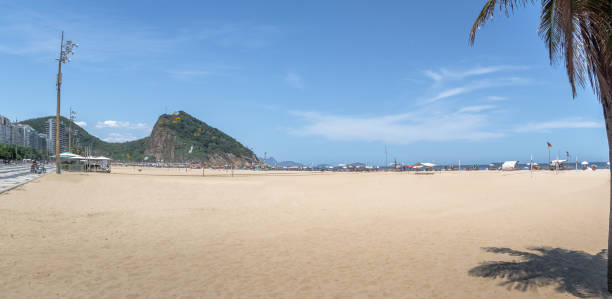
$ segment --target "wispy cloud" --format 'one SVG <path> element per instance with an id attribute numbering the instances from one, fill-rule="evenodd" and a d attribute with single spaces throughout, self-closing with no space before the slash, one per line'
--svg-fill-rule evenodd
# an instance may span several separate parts
<path id="1" fill-rule="evenodd" d="M 518 85 L 527 84 L 531 82 L 529 79 L 517 77 L 510 77 L 506 78 L 502 78 L 487 80 L 482 80 L 470 82 L 460 86 L 443 90 L 438 92 L 432 97 L 428 98 L 423 101 L 424 104 L 432 103 L 437 101 L 443 99 L 479 90 L 495 87 Z"/>
<path id="2" fill-rule="evenodd" d="M 86 127 L 87 125 L 88 124 L 84 121 L 76 121 L 75 124 L 81 127 Z"/>
<path id="3" fill-rule="evenodd" d="M 288 72 L 285 76 L 284 81 L 290 86 L 297 89 L 303 89 L 304 87 L 304 83 L 302 77 L 296 73 L 292 72 Z"/>
<path id="4" fill-rule="evenodd" d="M 504 71 L 513 70 L 517 70 L 526 69 L 526 67 L 520 66 L 489 66 L 485 67 L 477 67 L 461 70 L 450 70 L 443 68 L 437 71 L 430 70 L 426 70 L 424 73 L 425 75 L 435 81 L 439 81 L 447 79 L 461 79 L 472 76 L 484 75 Z"/>
<path id="5" fill-rule="evenodd" d="M 495 108 L 495 106 L 491 105 L 474 105 L 476 106 L 471 106 L 463 107 L 458 110 L 458 113 L 479 112 L 481 112 L 486 110 L 490 110 Z"/>
<path id="6" fill-rule="evenodd" d="M 56 55 L 59 45 L 59 32 L 66 30 L 66 39 L 72 39 L 82 44 L 74 58 L 82 62 L 104 62 L 115 61 L 118 56 L 129 57 L 133 60 L 144 57 L 160 56 L 178 52 L 183 53 L 183 49 L 192 47 L 198 44 L 205 44 L 209 46 L 243 48 L 259 48 L 267 45 L 278 36 L 282 34 L 282 30 L 276 26 L 263 24 L 225 23 L 191 24 L 173 31 L 117 17 L 99 16 L 94 12 L 88 14 L 78 13 L 66 13 L 62 19 L 51 13 L 24 8 L 17 4 L 0 4 L 0 9 L 4 12 L 0 17 L 0 53 L 15 55 L 30 55 L 52 60 Z"/>
<path id="7" fill-rule="evenodd" d="M 508 99 L 507 97 L 497 96 L 487 96 L 486 99 L 490 101 L 498 102 L 500 101 L 504 101 Z"/>
<path id="8" fill-rule="evenodd" d="M 481 140 L 504 136 L 501 132 L 490 131 L 487 115 L 479 112 L 491 107 L 474 107 L 461 108 L 458 112 L 448 113 L 439 113 L 432 111 L 423 111 L 371 117 L 363 117 L 325 114 L 314 112 L 293 112 L 293 114 L 302 118 L 307 124 L 301 128 L 291 129 L 290 133 L 301 136 L 311 135 L 339 141 L 366 141 L 370 142 L 377 141 L 394 144 L 407 144 L 422 141 L 428 141 L 439 142 L 457 140 Z"/>
<path id="9" fill-rule="evenodd" d="M 521 133 L 526 132 L 545 132 L 550 131 L 556 129 L 568 129 L 591 128 L 604 128 L 604 123 L 600 121 L 592 121 L 584 120 L 580 118 L 570 118 L 566 119 L 549 121 L 529 123 L 525 125 L 520 126 L 515 129 L 515 132 Z"/>
<path id="10" fill-rule="evenodd" d="M 128 121 L 104 120 L 106 121 L 97 122 L 96 127 L 97 128 L 118 128 L 136 130 L 148 130 L 151 128 L 148 124 L 144 123 L 132 123 Z"/>
<path id="11" fill-rule="evenodd" d="M 444 77 L 440 74 L 436 72 L 430 70 L 426 70 L 425 72 L 424 70 L 424 74 L 428 77 L 435 81 L 439 81 L 443 79 Z"/>

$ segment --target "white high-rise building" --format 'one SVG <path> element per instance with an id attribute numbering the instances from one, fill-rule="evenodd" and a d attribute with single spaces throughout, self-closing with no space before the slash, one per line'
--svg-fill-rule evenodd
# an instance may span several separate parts
<path id="1" fill-rule="evenodd" d="M 12 144 L 12 134 L 13 126 L 11 122 L 8 118 L 5 117 L 0 115 L 0 143 L 8 144 Z"/>
<path id="2" fill-rule="evenodd" d="M 48 152 L 53 155 L 55 154 L 56 142 L 56 125 L 55 118 L 48 118 L 45 124 L 45 131 L 47 147 Z M 68 151 L 68 139 L 66 127 L 62 120 L 60 123 L 60 153 Z"/>
<path id="3" fill-rule="evenodd" d="M 33 128 L 30 125 L 18 123 L 13 123 L 7 118 L 0 115 L 0 143 L 28 147 L 32 148 L 39 151 L 42 150 L 46 150 L 46 135 L 38 132 Z"/>

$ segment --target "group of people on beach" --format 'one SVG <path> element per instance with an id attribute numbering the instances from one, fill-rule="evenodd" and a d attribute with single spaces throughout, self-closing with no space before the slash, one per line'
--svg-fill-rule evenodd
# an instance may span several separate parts
<path id="1" fill-rule="evenodd" d="M 30 170 L 31 173 L 40 174 L 47 172 L 43 164 L 38 164 L 38 162 L 36 161 L 32 161 L 31 167 Z"/>

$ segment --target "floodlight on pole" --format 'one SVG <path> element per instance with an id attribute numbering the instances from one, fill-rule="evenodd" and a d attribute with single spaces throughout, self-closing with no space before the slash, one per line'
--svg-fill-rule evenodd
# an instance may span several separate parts
<path id="1" fill-rule="evenodd" d="M 57 90 L 56 125 L 56 142 L 55 146 L 56 168 L 56 173 L 61 174 L 60 151 L 60 102 L 61 94 L 62 74 L 61 69 L 63 64 L 70 62 L 69 56 L 74 54 L 73 48 L 80 46 L 74 43 L 70 40 L 64 41 L 64 33 L 62 30 L 60 49 L 59 57 L 55 59 L 58 63 L 58 72 L 56 80 Z"/>

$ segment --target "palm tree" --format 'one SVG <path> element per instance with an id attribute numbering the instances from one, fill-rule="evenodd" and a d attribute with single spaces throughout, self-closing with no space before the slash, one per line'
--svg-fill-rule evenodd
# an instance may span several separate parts
<path id="1" fill-rule="evenodd" d="M 576 86 L 584 87 L 588 82 L 602 105 L 605 122 L 609 148 L 609 160 L 612 160 L 612 12 L 612 0 L 541 0 L 540 24 L 538 30 L 539 35 L 545 43 L 552 64 L 562 61 L 565 65 L 572 90 L 572 96 L 576 97 Z M 487 0 L 483 8 L 475 21 L 470 33 L 470 45 L 474 43 L 476 31 L 489 20 L 493 18 L 496 8 L 508 16 L 516 9 L 535 2 L 535 0 Z M 612 248 L 612 172 L 611 174 L 611 211 L 609 220 L 608 253 Z M 612 259 L 608 258 L 608 291 L 612 293 Z"/>

